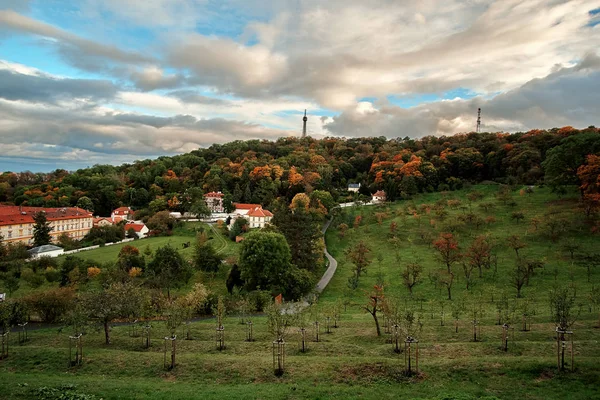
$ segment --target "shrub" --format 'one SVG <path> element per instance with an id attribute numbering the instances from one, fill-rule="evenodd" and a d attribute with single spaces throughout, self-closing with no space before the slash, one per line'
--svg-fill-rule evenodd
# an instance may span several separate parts
<path id="1" fill-rule="evenodd" d="M 40 318 L 43 322 L 52 323 L 60 321 L 75 305 L 75 291 L 71 288 L 59 288 L 37 293 L 28 296 L 24 298 L 25 302 L 34 313 L 37 313 Z"/>
<path id="2" fill-rule="evenodd" d="M 56 282 L 60 280 L 60 273 L 56 268 L 52 267 L 47 267 L 44 273 L 46 280 L 50 283 Z"/>

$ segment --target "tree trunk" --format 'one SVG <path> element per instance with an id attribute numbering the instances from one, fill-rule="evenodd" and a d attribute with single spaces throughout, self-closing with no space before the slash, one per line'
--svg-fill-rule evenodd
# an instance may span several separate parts
<path id="1" fill-rule="evenodd" d="M 372 315 L 374 319 L 376 325 L 377 335 L 378 337 L 381 336 L 381 332 L 379 322 L 378 320 L 376 311 L 372 313 Z"/>
<path id="2" fill-rule="evenodd" d="M 449 286 L 447 286 L 448 296 L 448 300 L 452 300 L 451 295 L 451 287 Z"/>
<path id="3" fill-rule="evenodd" d="M 105 343 L 106 345 L 110 345 L 110 330 L 109 321 L 107 320 L 105 320 L 103 326 L 104 324 L 105 338 Z"/>

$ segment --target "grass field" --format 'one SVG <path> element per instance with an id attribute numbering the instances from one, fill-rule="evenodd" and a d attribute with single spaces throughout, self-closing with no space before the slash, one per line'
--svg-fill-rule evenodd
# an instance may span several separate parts
<path id="1" fill-rule="evenodd" d="M 599 271 L 593 271 L 589 283 L 585 268 L 572 262 L 563 245 L 571 239 L 579 245 L 577 252 L 600 252 L 598 236 L 591 236 L 574 196 L 558 199 L 546 189 L 537 189 L 530 196 L 513 192 L 514 207 L 497 204 L 488 214 L 480 211 L 479 203 L 494 202 L 495 185 L 476 187 L 485 197 L 469 207 L 484 216 L 494 216 L 497 222 L 478 228 L 461 226 L 455 232 L 463 250 L 478 234 L 487 233 L 495 239 L 498 258 L 496 274 L 492 268 L 467 291 L 461 276 L 453 287 L 453 302 L 446 300 L 446 291 L 428 280 L 428 273 L 442 268 L 423 231 L 434 237 L 446 227 L 419 205 L 459 199 L 464 207 L 448 208 L 447 222 L 469 210 L 465 191 L 442 194 L 427 194 L 386 206 L 351 209 L 349 219 L 360 213 L 364 219 L 360 227 L 351 229 L 340 239 L 336 220 L 326 238 L 329 250 L 339 261 L 338 271 L 320 299 L 322 310 L 338 299 L 347 298 L 347 309 L 341 315 L 340 327 L 324 334 L 325 321 L 321 315 L 321 342 L 311 342 L 307 353 L 299 352 L 299 331 L 293 328 L 287 340 L 286 373 L 280 378 L 273 375 L 271 341 L 265 316 L 254 317 L 255 342 L 245 342 L 245 326 L 233 315 L 225 319 L 227 349 L 218 352 L 215 347 L 215 321 L 208 319 L 190 324 L 194 340 L 178 340 L 177 367 L 171 371 L 163 370 L 163 338 L 167 333 L 163 322 L 153 322 L 153 346 L 148 350 L 142 348 L 141 338 L 129 337 L 129 327 L 119 326 L 113 328 L 113 345 L 105 346 L 102 332 L 90 331 L 84 337 L 84 362 L 81 367 L 67 368 L 67 334 L 50 328 L 30 332 L 30 340 L 22 346 L 12 345 L 9 357 L 0 362 L 0 398 L 55 398 L 38 396 L 36 391 L 45 387 L 64 389 L 66 385 L 76 385 L 71 392 L 107 399 L 259 398 L 264 399 L 337 398 L 470 399 L 600 399 L 600 331 L 597 327 L 598 311 L 589 304 L 587 296 L 598 281 Z M 409 377 L 403 376 L 404 354 L 395 354 L 386 334 L 377 338 L 372 318 L 359 307 L 366 302 L 364 293 L 383 277 L 387 296 L 397 296 L 419 313 L 424 327 L 418 336 L 420 343 L 420 375 Z M 513 299 L 517 291 L 510 285 L 510 271 L 514 266 L 515 252 L 505 246 L 506 236 L 519 234 L 528 246 L 520 250 L 521 256 L 544 259 L 545 266 L 522 291 L 533 304 L 530 331 L 521 332 L 517 323 L 511 334 L 507 353 L 501 349 L 501 327 L 497 325 L 496 305 L 503 291 L 513 305 L 523 301 Z M 556 284 L 574 286 L 581 309 L 575 326 L 575 372 L 556 371 L 556 341 L 548 307 L 548 292 Z M 349 292 L 346 285 L 353 268 L 344 255 L 345 249 L 362 239 L 370 246 L 374 260 L 355 291 Z M 450 313 L 452 303 L 473 299 L 484 304 L 485 313 L 481 319 L 481 341 L 472 342 L 472 326 L 466 314 L 461 315 L 457 332 Z M 425 266 L 425 282 L 415 287 L 412 299 L 401 283 L 400 274 L 405 264 L 416 259 Z M 542 231 L 534 231 L 529 221 L 535 215 L 546 221 L 550 218 L 564 218 L 569 222 L 557 242 L 550 241 Z M 389 226 L 393 220 L 398 224 L 397 239 L 390 240 Z M 526 218 L 518 223 L 510 217 L 515 210 L 523 210 Z M 383 212 L 388 214 L 379 225 L 374 214 Z M 445 324 L 441 326 L 441 303 L 445 308 Z M 420 220 L 406 207 L 419 209 Z M 455 265 L 455 273 L 461 275 L 460 265 Z"/>

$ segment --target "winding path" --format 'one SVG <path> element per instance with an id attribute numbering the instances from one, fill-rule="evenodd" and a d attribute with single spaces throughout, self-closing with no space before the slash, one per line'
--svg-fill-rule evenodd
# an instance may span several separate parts
<path id="1" fill-rule="evenodd" d="M 334 274 L 337 268 L 338 263 L 330 254 L 327 249 L 326 244 L 325 246 L 324 253 L 328 261 L 329 266 L 320 280 L 316 286 L 316 290 L 319 294 L 324 290 L 330 281 Z M 329 219 L 324 226 L 322 230 L 324 236 L 331 223 L 333 219 Z"/>

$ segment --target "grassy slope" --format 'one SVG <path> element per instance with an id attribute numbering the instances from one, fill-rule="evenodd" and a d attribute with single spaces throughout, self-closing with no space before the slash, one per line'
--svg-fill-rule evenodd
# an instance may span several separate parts
<path id="1" fill-rule="evenodd" d="M 245 329 L 233 316 L 226 320 L 226 350 L 220 353 L 214 349 L 214 321 L 206 320 L 191 324 L 195 340 L 179 342 L 178 368 L 166 373 L 162 368 L 162 345 L 157 338 L 167 334 L 162 323 L 156 322 L 153 329 L 154 344 L 151 350 L 141 350 L 141 338 L 129 338 L 127 327 L 114 327 L 112 346 L 103 345 L 101 332 L 92 332 L 85 337 L 85 364 L 78 369 L 66 370 L 66 336 L 50 329 L 32 332 L 31 341 L 24 345 L 12 347 L 10 357 L 0 362 L 0 398 L 31 398 L 31 388 L 69 383 L 77 384 L 79 391 L 98 395 L 106 399 L 131 398 L 287 398 L 446 398 L 467 399 L 484 397 L 543 399 L 558 398 L 581 399 L 599 398 L 600 364 L 600 332 L 595 326 L 597 314 L 585 308 L 576 326 L 576 373 L 556 374 L 553 326 L 549 321 L 547 306 L 547 292 L 555 282 L 576 282 L 581 299 L 590 289 L 582 267 L 570 267 L 568 256 L 555 244 L 536 234 L 527 232 L 529 226 L 524 222 L 517 224 L 508 217 L 513 210 L 500 205 L 494 212 L 498 222 L 486 229 L 502 243 L 502 237 L 515 232 L 527 237 L 528 247 L 522 250 L 523 255 L 546 257 L 547 269 L 534 278 L 531 286 L 524 289 L 524 294 L 538 301 L 531 332 L 515 331 L 508 354 L 500 350 L 500 328 L 495 324 L 494 304 L 489 303 L 493 287 L 497 292 L 503 288 L 513 295 L 515 290 L 507 286 L 506 272 L 513 266 L 512 250 L 499 248 L 498 281 L 490 279 L 491 271 L 486 271 L 486 278 L 474 288 L 487 298 L 488 313 L 483 319 L 482 342 L 471 342 L 471 329 L 463 317 L 457 334 L 450 320 L 441 328 L 438 305 L 432 300 L 443 299 L 445 295 L 427 281 L 415 289 L 415 296 L 423 298 L 423 330 L 420 334 L 422 376 L 418 379 L 406 379 L 399 374 L 404 358 L 392 352 L 384 337 L 376 338 L 371 318 L 359 311 L 358 304 L 363 302 L 362 293 L 374 283 L 379 271 L 386 276 L 388 294 L 407 295 L 399 282 L 400 269 L 406 260 L 420 258 L 428 270 L 440 268 L 431 249 L 416 236 L 417 220 L 399 215 L 408 202 L 391 205 L 388 212 L 399 224 L 400 245 L 392 245 L 387 238 L 391 218 L 386 219 L 380 228 L 371 216 L 380 209 L 363 208 L 364 225 L 341 241 L 333 229 L 326 238 L 331 251 L 340 261 L 338 272 L 321 298 L 326 303 L 342 297 L 352 268 L 342 254 L 348 245 L 360 239 L 366 240 L 375 252 L 384 256 L 380 266 L 376 260 L 352 297 L 354 304 L 343 314 L 341 326 L 330 335 L 322 334 L 322 342 L 309 344 L 310 350 L 306 355 L 298 352 L 298 335 L 295 328 L 288 340 L 286 375 L 281 378 L 274 377 L 271 370 L 271 340 L 264 317 L 255 318 L 255 343 L 244 343 Z M 580 214 L 572 214 L 573 203 L 566 201 L 558 202 L 544 189 L 529 197 L 515 194 L 516 200 L 529 218 L 552 209 L 561 210 L 573 221 L 581 221 Z M 574 227 L 564 237 L 573 236 L 587 250 L 598 249 L 598 238 L 590 236 L 583 225 Z M 441 195 L 431 194 L 415 198 L 414 204 L 433 203 Z M 465 294 L 462 278 L 452 291 L 456 299 Z M 459 234 L 460 245 L 470 242 L 472 234 L 467 229 Z M 462 198 L 465 192 L 456 192 L 448 196 Z M 495 187 L 481 188 L 491 196 Z M 429 218 L 422 218 L 422 224 L 429 226 Z M 599 281 L 596 273 L 592 281 Z M 398 251 L 401 262 L 396 261 Z"/>

